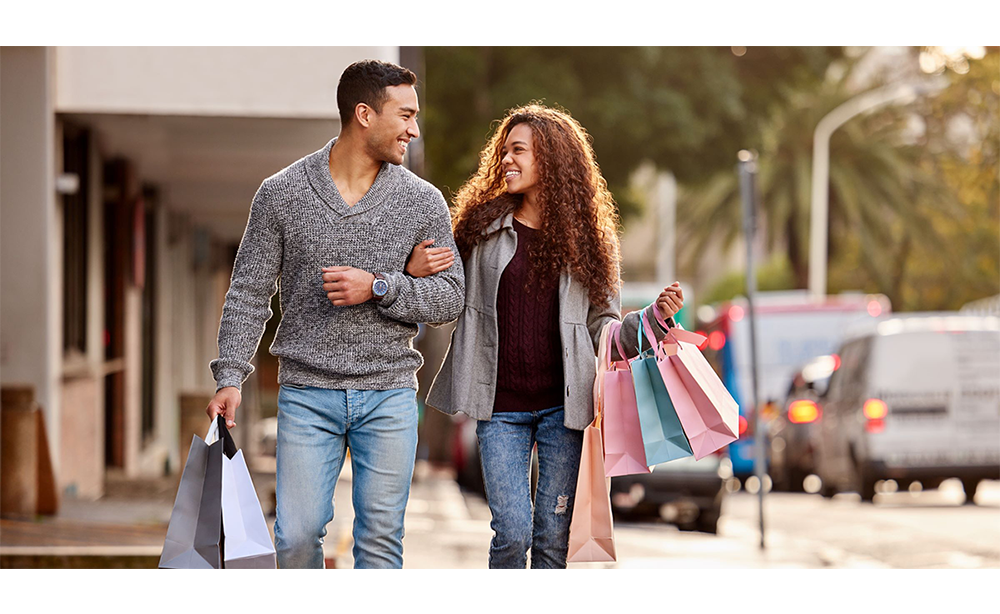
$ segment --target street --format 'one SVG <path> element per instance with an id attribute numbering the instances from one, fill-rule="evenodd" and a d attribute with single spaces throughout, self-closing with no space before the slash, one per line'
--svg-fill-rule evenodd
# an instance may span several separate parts
<path id="1" fill-rule="evenodd" d="M 726 495 L 718 535 L 682 531 L 660 520 L 616 521 L 617 563 L 572 563 L 569 568 L 737 568 L 780 569 L 867 568 L 1000 568 L 1000 481 L 982 482 L 975 505 L 963 505 L 965 498 L 959 482 L 947 481 L 936 491 L 877 494 L 875 504 L 862 504 L 857 494 L 845 493 L 826 500 L 817 494 L 769 493 L 765 498 L 767 549 L 760 551 L 756 496 L 743 491 Z M 4 521 L 2 550 L 6 567 L 154 567 L 161 551 L 176 488 L 176 478 L 147 483 L 122 481 L 107 498 L 94 502 L 66 502 L 58 516 L 44 521 Z M 480 496 L 461 491 L 448 470 L 418 462 L 405 519 L 404 567 L 411 569 L 486 569 L 491 536 L 489 508 Z M 336 491 L 336 518 L 328 525 L 324 548 L 328 569 L 353 567 L 351 470 L 346 464 Z M 272 510 L 273 477 L 261 472 L 253 476 L 265 514 Z M 273 534 L 274 516 L 266 517 Z"/>
<path id="2" fill-rule="evenodd" d="M 770 493 L 765 498 L 767 550 L 759 551 L 757 496 L 743 492 L 727 495 L 717 535 L 681 531 L 659 520 L 616 522 L 617 563 L 570 564 L 571 568 L 920 568 L 1000 568 L 1000 482 L 992 481 L 981 484 L 976 505 L 963 505 L 964 495 L 959 484 L 948 481 L 937 491 L 878 494 L 875 504 L 862 504 L 857 494 L 842 494 L 830 499 L 808 494 Z M 485 501 L 477 495 L 461 492 L 454 482 L 419 464 L 406 516 L 404 568 L 486 568 L 491 531 L 489 527 L 490 513 Z M 350 505 L 350 473 L 346 469 L 337 490 L 337 517 L 329 526 L 325 549 L 328 560 L 340 568 L 352 566 L 350 529 L 353 515 Z"/>

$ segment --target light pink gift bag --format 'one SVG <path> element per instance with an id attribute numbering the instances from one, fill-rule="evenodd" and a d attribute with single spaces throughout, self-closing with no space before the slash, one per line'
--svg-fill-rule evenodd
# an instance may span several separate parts
<path id="1" fill-rule="evenodd" d="M 646 462 L 632 374 L 627 360 L 611 362 L 611 344 L 608 343 L 607 351 L 601 358 L 605 367 L 603 378 L 603 386 L 605 475 L 608 477 L 651 472 Z M 625 357 L 619 337 L 621 322 L 611 322 L 609 334 L 614 341 L 620 356 Z"/>
<path id="2" fill-rule="evenodd" d="M 706 340 L 704 336 L 685 330 L 679 326 L 668 328 L 658 310 L 653 309 L 658 321 L 667 332 L 661 342 L 669 359 L 658 362 L 659 371 L 696 459 L 704 458 L 737 439 L 739 414 L 737 404 L 723 383 L 697 347 Z"/>

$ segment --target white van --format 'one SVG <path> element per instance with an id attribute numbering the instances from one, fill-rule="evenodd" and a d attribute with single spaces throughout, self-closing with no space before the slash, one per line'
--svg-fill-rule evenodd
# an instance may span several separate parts
<path id="1" fill-rule="evenodd" d="M 838 353 L 842 361 L 821 401 L 823 418 L 816 459 L 824 497 L 843 490 L 858 491 L 864 501 L 872 501 L 877 481 L 894 479 L 902 490 L 915 480 L 928 487 L 935 487 L 945 478 L 960 477 L 970 503 L 980 479 L 1000 479 L 1000 318 L 991 316 L 968 316 L 949 313 L 899 315 L 876 322 L 869 331 L 850 334 Z"/>

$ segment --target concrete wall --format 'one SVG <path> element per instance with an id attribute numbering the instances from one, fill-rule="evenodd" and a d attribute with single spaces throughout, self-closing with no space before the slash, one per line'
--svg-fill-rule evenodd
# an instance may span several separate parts
<path id="1" fill-rule="evenodd" d="M 53 113 L 52 54 L 48 48 L 4 48 L 0 49 L 0 222 L 0 383 L 7 384 L 22 383 L 34 386 L 36 398 L 44 411 L 51 450 L 58 450 L 60 445 L 60 405 L 59 382 L 61 367 L 61 265 L 59 261 L 59 235 L 61 222 L 58 215 L 54 185 L 56 154 L 55 118 Z M 60 456 L 54 453 L 52 461 L 58 475 Z"/>
<path id="2" fill-rule="evenodd" d="M 329 67 L 345 67 L 356 60 L 368 58 L 399 62 L 399 47 L 294 47 L 290 48 L 174 47 L 131 48 L 111 47 L 57 47 L 56 71 L 58 85 L 56 107 L 58 112 L 200 115 L 227 115 L 249 117 L 337 118 L 336 87 L 339 75 L 328 74 Z"/>

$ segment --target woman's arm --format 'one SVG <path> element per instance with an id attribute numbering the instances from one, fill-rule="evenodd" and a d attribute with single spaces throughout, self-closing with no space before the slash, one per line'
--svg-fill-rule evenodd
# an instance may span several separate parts
<path id="1" fill-rule="evenodd" d="M 591 304 L 588 314 L 588 328 L 593 341 L 596 355 L 599 345 L 601 330 L 610 319 L 621 320 L 622 325 L 619 331 L 619 339 L 625 352 L 625 358 L 619 355 L 615 344 L 611 344 L 612 360 L 630 359 L 641 353 L 638 343 L 639 311 L 634 311 L 621 318 L 620 293 L 617 289 L 606 307 Z M 656 321 L 653 309 L 659 309 L 668 325 L 673 325 L 672 318 L 683 306 L 683 294 L 676 281 L 673 285 L 665 287 L 655 302 L 644 309 L 644 316 L 650 321 L 657 341 L 663 338 L 665 332 Z M 648 341 L 643 343 L 643 349 L 649 348 Z"/>
<path id="2" fill-rule="evenodd" d="M 454 253 L 449 247 L 430 247 L 436 239 L 429 239 L 415 245 L 405 268 L 406 273 L 413 277 L 426 277 L 445 270 L 452 266 L 455 259 Z"/>

